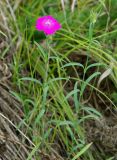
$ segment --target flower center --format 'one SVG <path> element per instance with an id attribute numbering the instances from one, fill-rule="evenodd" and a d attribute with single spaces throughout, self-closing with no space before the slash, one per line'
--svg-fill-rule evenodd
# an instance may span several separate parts
<path id="1" fill-rule="evenodd" d="M 49 19 L 45 21 L 44 26 L 51 27 L 53 24 L 53 22 Z"/>

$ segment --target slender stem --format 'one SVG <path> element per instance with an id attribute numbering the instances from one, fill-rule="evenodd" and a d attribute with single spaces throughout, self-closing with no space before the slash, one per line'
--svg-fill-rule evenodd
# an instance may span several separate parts
<path id="1" fill-rule="evenodd" d="M 48 79 L 49 65 L 50 51 L 49 46 L 49 42 L 47 38 L 46 42 L 47 50 L 47 56 L 45 62 L 46 67 L 45 76 L 44 82 L 46 83 Z"/>
<path id="2" fill-rule="evenodd" d="M 50 38 L 52 37 L 47 37 L 46 42 L 47 54 L 45 60 L 45 76 L 44 80 L 43 93 L 43 98 L 42 105 L 45 109 L 46 100 L 48 89 L 48 85 L 47 85 L 49 74 L 49 66 L 50 52 L 50 48 L 49 47 L 51 39 Z"/>

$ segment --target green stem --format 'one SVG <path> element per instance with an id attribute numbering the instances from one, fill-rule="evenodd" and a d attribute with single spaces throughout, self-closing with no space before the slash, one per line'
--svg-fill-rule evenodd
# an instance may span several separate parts
<path id="1" fill-rule="evenodd" d="M 49 41 L 51 40 L 47 37 L 46 41 L 47 53 L 46 59 L 45 62 L 46 69 L 45 73 L 45 77 L 44 82 L 46 83 L 48 79 L 49 68 L 49 64 L 50 52 L 49 43 L 50 45 Z"/>

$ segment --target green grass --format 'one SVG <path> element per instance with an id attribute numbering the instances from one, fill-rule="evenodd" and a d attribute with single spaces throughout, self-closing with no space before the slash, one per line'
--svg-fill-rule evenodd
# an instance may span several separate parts
<path id="1" fill-rule="evenodd" d="M 43 0 L 38 1 L 34 0 L 29 0 L 27 4 L 26 0 L 21 3 L 14 12 L 16 19 L 14 21 L 12 14 L 10 17 L 10 11 L 8 10 L 10 28 L 16 33 L 11 35 L 11 43 L 8 48 L 2 52 L 1 57 L 4 58 L 9 54 L 9 50 L 18 45 L 17 49 L 15 49 L 13 56 L 13 61 L 11 65 L 13 75 L 12 80 L 13 84 L 17 86 L 18 90 L 11 93 L 15 96 L 23 103 L 24 118 L 19 127 L 24 127 L 24 122 L 28 125 L 26 134 L 35 145 L 27 159 L 27 160 L 31 160 L 33 155 L 36 160 L 42 159 L 37 154 L 37 150 L 42 150 L 46 153 L 51 155 L 54 151 L 53 144 L 57 146 L 58 140 L 61 145 L 64 154 L 56 153 L 64 159 L 75 160 L 79 158 L 85 160 L 106 159 L 110 159 L 112 158 L 102 152 L 102 156 L 96 149 L 94 154 L 91 148 L 92 144 L 86 141 L 86 136 L 84 132 L 84 122 L 88 119 L 99 119 L 102 115 L 95 109 L 90 107 L 89 103 L 85 103 L 85 92 L 87 88 L 90 88 L 91 92 L 88 96 L 95 91 L 111 103 L 113 107 L 116 107 L 117 101 L 116 103 L 117 73 L 117 55 L 116 57 L 117 50 L 116 46 L 117 42 L 116 38 L 117 32 L 116 13 L 117 15 L 117 5 L 116 0 L 103 1 L 95 2 L 92 0 L 82 1 L 78 1 L 78 4 L 72 13 L 70 9 L 70 4 L 66 4 L 66 10 L 61 10 L 61 1 Z M 42 33 L 35 30 L 35 21 L 37 17 L 51 13 L 62 25 L 62 29 L 49 39 Z M 99 85 L 97 88 L 97 82 L 103 74 L 100 84 L 107 78 L 112 82 L 115 88 L 111 96 L 106 92 L 101 91 Z M 65 90 L 65 86 L 70 84 L 71 82 L 73 90 Z M 73 61 L 69 59 L 70 55 L 74 55 L 77 56 L 77 60 Z M 74 104 L 73 106 L 69 103 L 70 97 Z M 7 36 L 7 33 L 0 31 L 3 36 Z M 104 73 L 110 68 L 111 72 L 108 74 Z M 47 38 L 49 42 L 48 48 L 46 48 Z M 86 58 L 82 64 L 84 54 Z M 12 2 L 12 8 L 16 2 Z M 95 69 L 94 72 L 90 69 Z M 46 44 L 42 43 L 43 40 Z"/>

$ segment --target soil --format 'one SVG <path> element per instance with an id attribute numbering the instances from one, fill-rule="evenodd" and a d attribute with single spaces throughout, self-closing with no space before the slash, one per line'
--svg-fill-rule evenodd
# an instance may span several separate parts
<path id="1" fill-rule="evenodd" d="M 98 120 L 94 120 L 87 122 L 86 129 L 87 141 L 89 142 L 93 142 L 97 149 L 101 151 L 102 149 L 103 153 L 105 153 L 111 156 L 116 156 L 117 159 L 117 124 L 116 126 L 117 122 L 117 119 L 113 119 L 112 117 L 106 118 L 108 117 L 103 117 Z"/>

